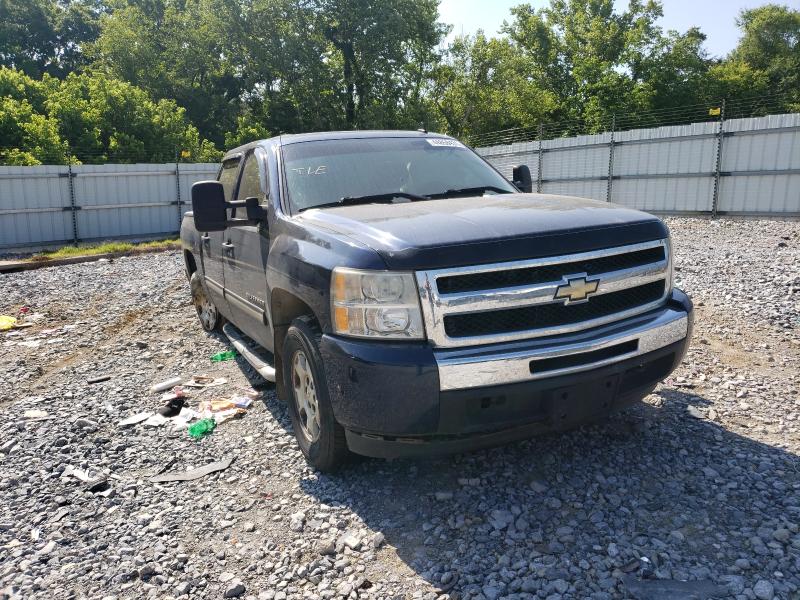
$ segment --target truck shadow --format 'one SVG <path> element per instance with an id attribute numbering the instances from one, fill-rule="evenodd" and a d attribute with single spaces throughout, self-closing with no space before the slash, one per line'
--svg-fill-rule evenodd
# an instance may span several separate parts
<path id="1" fill-rule="evenodd" d="M 648 557 L 660 578 L 720 581 L 721 575 L 742 574 L 730 584 L 730 591 L 740 593 L 745 581 L 750 588 L 760 578 L 776 581 L 774 572 L 797 573 L 800 569 L 800 458 L 793 452 L 740 435 L 712 421 L 687 417 L 687 408 L 708 406 L 709 400 L 681 389 L 662 388 L 645 404 L 613 416 L 604 423 L 489 450 L 437 460 L 397 461 L 360 460 L 335 475 L 314 475 L 299 482 L 303 490 L 326 504 L 351 508 L 363 523 L 350 523 L 350 528 L 383 532 L 387 545 L 379 552 L 393 554 L 436 591 L 475 593 L 485 585 L 495 586 L 503 595 L 520 591 L 520 581 L 528 580 L 526 591 L 553 593 L 548 586 L 558 579 L 581 581 L 576 597 L 588 597 L 596 591 L 620 594 L 623 575 L 639 571 L 641 557 Z M 748 559 L 751 568 L 740 573 L 733 564 L 737 558 Z M 364 574 L 373 581 L 384 578 L 377 568 Z M 789 597 L 793 590 L 776 588 L 777 597 Z M 789 537 L 773 535 L 776 529 L 789 529 Z"/>

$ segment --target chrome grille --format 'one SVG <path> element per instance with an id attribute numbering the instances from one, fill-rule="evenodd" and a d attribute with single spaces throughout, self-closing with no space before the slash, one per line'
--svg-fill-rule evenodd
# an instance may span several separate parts
<path id="1" fill-rule="evenodd" d="M 569 255 L 503 263 L 417 272 L 417 276 L 428 337 L 435 346 L 450 347 L 484 344 L 560 334 L 590 328 L 642 313 L 662 304 L 671 287 L 669 245 L 667 239 Z M 597 282 L 596 291 L 585 300 L 567 300 L 556 297 L 565 284 L 577 277 Z"/>

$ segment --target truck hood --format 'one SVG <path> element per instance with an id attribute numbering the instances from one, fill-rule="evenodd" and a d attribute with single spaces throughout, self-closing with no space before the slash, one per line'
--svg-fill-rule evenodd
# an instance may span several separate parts
<path id="1" fill-rule="evenodd" d="M 390 269 L 428 269 L 541 257 L 592 250 L 668 237 L 668 230 L 660 220 L 648 214 L 610 203 L 572 197 L 541 194 L 501 194 L 478 197 L 464 197 L 392 204 L 371 204 L 308 210 L 300 214 L 299 220 L 351 238 L 372 248 L 380 254 Z"/>

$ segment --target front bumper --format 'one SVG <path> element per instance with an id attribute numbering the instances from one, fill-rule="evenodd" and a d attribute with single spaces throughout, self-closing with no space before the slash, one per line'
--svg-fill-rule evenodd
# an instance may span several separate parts
<path id="1" fill-rule="evenodd" d="M 539 433 L 572 427 L 642 399 L 682 361 L 692 332 L 693 304 L 683 292 L 675 290 L 666 305 L 647 314 L 576 334 L 472 348 L 437 350 L 426 344 L 373 342 L 324 335 L 321 347 L 334 414 L 346 431 L 349 448 L 359 454 L 384 457 L 416 456 L 464 451 L 530 437 Z"/>

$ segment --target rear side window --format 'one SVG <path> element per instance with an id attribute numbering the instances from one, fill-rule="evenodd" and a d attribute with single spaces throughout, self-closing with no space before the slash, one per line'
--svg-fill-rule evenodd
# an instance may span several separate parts
<path id="1" fill-rule="evenodd" d="M 258 158 L 256 152 L 249 154 L 244 165 L 237 195 L 239 200 L 243 200 L 250 197 L 258 197 L 259 203 L 263 204 L 266 198 L 262 185 L 261 178 L 259 171 Z"/>
<path id="2" fill-rule="evenodd" d="M 225 160 L 217 180 L 223 185 L 226 200 L 231 201 L 236 182 L 236 177 L 238 172 L 239 158 Z"/>

